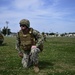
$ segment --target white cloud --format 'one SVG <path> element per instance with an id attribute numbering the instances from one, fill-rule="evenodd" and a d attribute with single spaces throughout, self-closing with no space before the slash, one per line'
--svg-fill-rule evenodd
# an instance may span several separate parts
<path id="1" fill-rule="evenodd" d="M 75 14 L 75 12 L 72 10 L 75 8 L 69 8 L 65 6 L 67 8 L 64 8 L 58 5 L 63 5 L 61 4 L 60 4 L 60 0 L 13 0 L 9 6 L 7 5 L 5 5 L 1 7 L 0 8 L 1 12 L 0 10 L 0 24 L 3 26 L 2 24 L 5 24 L 5 21 L 9 21 L 9 26 L 13 32 L 14 31 L 19 30 L 19 22 L 22 18 L 26 18 L 30 20 L 31 24 L 31 28 L 32 27 L 41 31 L 43 31 L 45 28 L 45 31 L 49 31 L 51 29 L 55 31 L 59 31 L 61 28 L 61 27 L 63 28 L 69 25 L 74 24 L 75 17 L 71 17 L 71 15 Z M 70 22 L 68 22 L 64 21 L 66 20 Z M 41 26 L 40 28 L 38 27 Z M 14 27 L 15 25 L 15 29 Z M 73 11 L 70 11 L 71 10 Z M 71 23 L 72 22 L 74 23 Z"/>
<path id="2" fill-rule="evenodd" d="M 38 8 L 41 3 L 41 1 L 39 0 L 14 0 L 13 5 L 18 9 L 27 9 L 32 8 L 33 9 Z M 40 2 L 39 3 L 39 1 L 40 1 Z"/>

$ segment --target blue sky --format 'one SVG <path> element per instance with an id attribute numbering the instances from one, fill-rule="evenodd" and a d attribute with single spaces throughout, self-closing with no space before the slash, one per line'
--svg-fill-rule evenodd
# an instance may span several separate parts
<path id="1" fill-rule="evenodd" d="M 56 32 L 60 33 L 71 32 L 75 32 L 75 0 L 0 0 L 0 29 L 1 29 L 5 26 L 7 26 L 6 23 L 6 21 L 10 22 L 8 24 L 8 26 L 11 30 L 12 32 L 16 32 L 20 30 L 19 23 L 20 20 L 23 19 L 29 19 L 30 21 L 31 26 L 30 24 L 30 26 L 37 30 L 41 32 Z"/>

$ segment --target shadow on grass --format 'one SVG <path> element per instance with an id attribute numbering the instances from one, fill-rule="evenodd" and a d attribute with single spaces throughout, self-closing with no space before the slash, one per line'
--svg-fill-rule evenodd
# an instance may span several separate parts
<path id="1" fill-rule="evenodd" d="M 55 64 L 49 61 L 40 61 L 39 63 L 39 67 L 42 69 L 48 69 L 53 68 L 54 65 Z"/>
<path id="2" fill-rule="evenodd" d="M 1 46 L 7 46 L 7 43 L 3 43 L 1 44 L 0 45 Z"/>

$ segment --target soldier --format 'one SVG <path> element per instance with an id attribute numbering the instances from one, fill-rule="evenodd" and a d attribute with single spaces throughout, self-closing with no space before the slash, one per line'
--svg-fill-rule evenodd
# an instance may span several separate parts
<path id="1" fill-rule="evenodd" d="M 44 41 L 46 41 L 46 35 L 43 31 L 42 34 Z"/>
<path id="2" fill-rule="evenodd" d="M 30 28 L 30 24 L 29 20 L 25 19 L 22 19 L 19 24 L 20 24 L 21 29 L 17 34 L 17 46 L 16 46 L 19 53 L 19 56 L 22 57 L 22 63 L 24 68 L 30 67 L 32 64 L 34 66 L 34 70 L 35 72 L 39 72 L 38 59 L 38 53 L 42 51 L 43 49 L 43 37 L 38 31 L 33 29 L 34 28 Z"/>

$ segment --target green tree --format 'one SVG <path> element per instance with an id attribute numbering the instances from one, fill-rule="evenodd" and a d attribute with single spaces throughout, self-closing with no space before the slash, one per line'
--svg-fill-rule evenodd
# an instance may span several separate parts
<path id="1" fill-rule="evenodd" d="M 4 26 L 3 30 L 2 28 L 2 33 L 5 35 L 10 35 L 11 31 L 9 28 Z"/>

